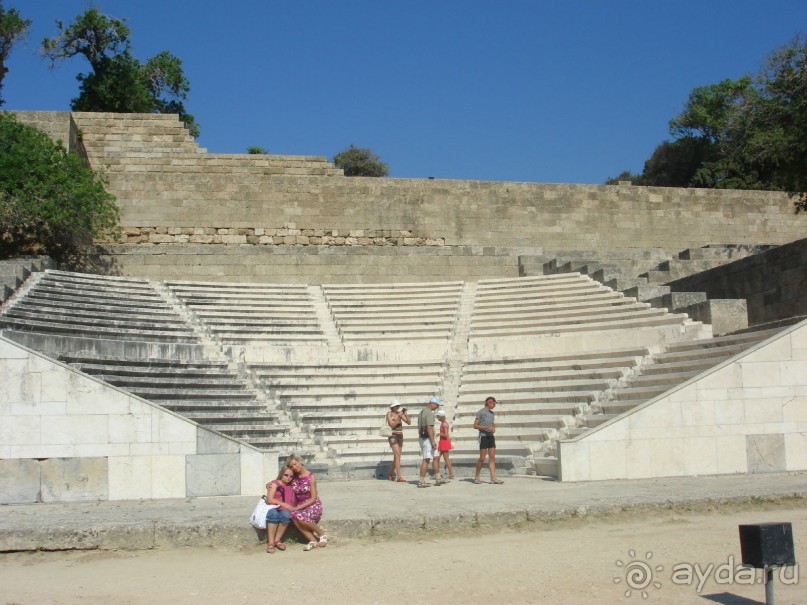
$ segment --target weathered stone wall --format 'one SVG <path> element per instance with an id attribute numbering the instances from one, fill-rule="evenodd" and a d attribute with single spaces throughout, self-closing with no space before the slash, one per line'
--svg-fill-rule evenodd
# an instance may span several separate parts
<path id="1" fill-rule="evenodd" d="M 745 299 L 747 303 L 749 326 L 799 316 L 807 316 L 807 239 L 802 239 L 713 269 L 667 283 L 674 292 L 706 292 L 710 299 Z"/>
<path id="2" fill-rule="evenodd" d="M 399 257 L 391 256 L 388 249 L 423 247 L 441 268 L 439 274 L 411 272 L 412 280 L 429 279 L 451 280 L 512 275 L 467 263 L 463 248 L 495 249 L 500 256 L 559 254 L 566 250 L 624 250 L 624 258 L 635 257 L 632 251 L 659 250 L 673 255 L 684 249 L 709 244 L 781 244 L 803 237 L 807 216 L 794 216 L 792 200 L 783 193 L 613 186 L 412 179 L 350 178 L 329 171 L 302 176 L 280 174 L 241 155 L 218 159 L 196 145 L 173 116 L 141 114 L 82 114 L 75 114 L 92 166 L 105 171 L 121 212 L 124 241 L 101 252 L 120 275 L 143 276 L 148 256 L 160 256 L 164 279 L 221 275 L 220 267 L 229 267 L 221 279 L 246 282 L 261 271 L 249 263 L 268 263 L 281 281 L 300 281 L 297 269 L 318 261 L 336 261 L 342 282 L 380 282 L 400 280 Z M 312 283 L 332 281 L 330 266 L 310 273 Z M 197 271 L 186 275 L 188 251 L 197 256 Z M 363 253 L 330 254 L 339 248 L 364 249 Z M 233 263 L 233 246 L 245 262 Z"/>

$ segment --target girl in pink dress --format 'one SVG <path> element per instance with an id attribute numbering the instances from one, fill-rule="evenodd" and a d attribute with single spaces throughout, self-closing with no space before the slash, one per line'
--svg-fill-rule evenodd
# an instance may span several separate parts
<path id="1" fill-rule="evenodd" d="M 450 426 L 446 419 L 444 410 L 438 410 L 435 415 L 440 424 L 439 433 L 438 451 L 440 456 L 444 459 L 445 465 L 448 472 L 449 479 L 454 479 L 453 465 L 449 453 L 453 446 L 450 439 Z"/>
<path id="2" fill-rule="evenodd" d="M 291 517 L 295 526 L 309 542 L 302 550 L 309 551 L 318 546 L 325 547 L 328 542 L 328 538 L 318 524 L 322 516 L 323 510 L 322 503 L 318 496 L 316 478 L 313 473 L 305 469 L 303 460 L 298 454 L 292 454 L 289 458 L 286 466 L 294 472 L 294 478 L 291 483 L 291 487 L 295 495 L 296 504 L 291 510 Z"/>

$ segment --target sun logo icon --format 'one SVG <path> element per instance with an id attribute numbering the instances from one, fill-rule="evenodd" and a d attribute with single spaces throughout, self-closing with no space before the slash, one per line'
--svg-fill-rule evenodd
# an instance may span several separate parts
<path id="1" fill-rule="evenodd" d="M 662 565 L 657 565 L 654 567 L 648 562 L 653 558 L 653 553 L 648 551 L 645 556 L 645 560 L 637 560 L 635 551 L 631 549 L 627 552 L 631 560 L 626 563 L 621 560 L 615 562 L 616 566 L 624 569 L 624 579 L 627 588 L 624 593 L 624 597 L 631 597 L 635 591 L 644 599 L 648 598 L 649 594 L 646 589 L 652 585 L 656 589 L 661 589 L 661 583 L 654 578 L 655 572 L 660 572 L 664 569 Z M 614 583 L 619 584 L 624 580 L 620 577 L 614 577 Z"/>

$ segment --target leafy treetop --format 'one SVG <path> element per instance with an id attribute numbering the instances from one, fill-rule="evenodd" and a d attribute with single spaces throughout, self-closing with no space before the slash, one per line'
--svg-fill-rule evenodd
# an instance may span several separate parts
<path id="1" fill-rule="evenodd" d="M 132 55 L 130 39 L 131 32 L 124 20 L 105 15 L 95 6 L 76 17 L 75 22 L 66 26 L 62 21 L 55 22 L 60 34 L 42 41 L 41 52 L 52 64 L 78 56 L 85 57 L 92 70 L 91 74 L 78 74 L 77 79 L 80 83 L 80 95 L 71 102 L 72 109 L 78 111 L 149 113 L 177 113 L 193 137 L 199 136 L 199 128 L 193 116 L 187 112 L 184 105 L 190 85 L 183 72 L 181 60 L 165 50 L 143 64 Z"/>

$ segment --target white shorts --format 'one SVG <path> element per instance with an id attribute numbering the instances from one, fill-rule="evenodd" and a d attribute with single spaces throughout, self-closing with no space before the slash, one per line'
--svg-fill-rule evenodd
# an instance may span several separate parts
<path id="1" fill-rule="evenodd" d="M 439 453 L 435 447 L 433 447 L 431 440 L 428 438 L 419 438 L 422 457 L 423 459 L 430 460 L 435 458 L 439 456 Z"/>

